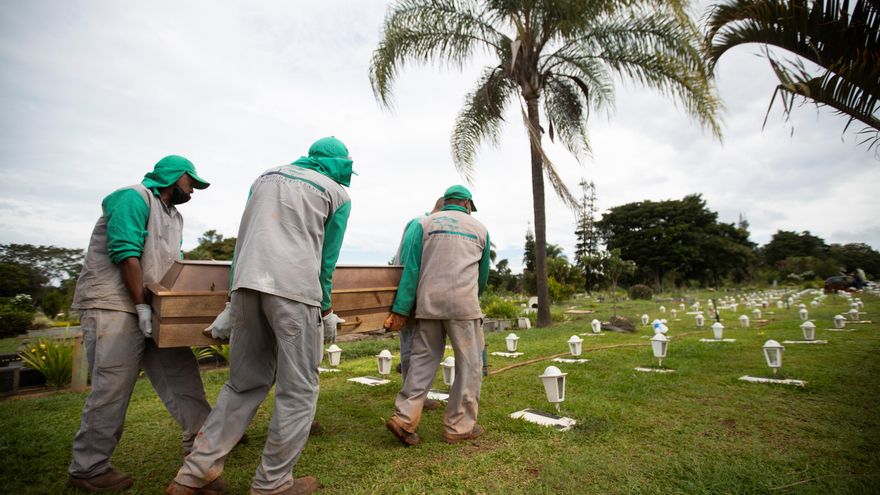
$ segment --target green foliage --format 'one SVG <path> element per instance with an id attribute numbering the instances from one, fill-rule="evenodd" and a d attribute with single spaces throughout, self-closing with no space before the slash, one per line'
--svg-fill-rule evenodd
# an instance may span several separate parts
<path id="1" fill-rule="evenodd" d="M 223 359 L 226 363 L 230 363 L 230 346 L 227 344 L 220 344 L 218 345 L 213 345 L 209 348 L 214 354 Z"/>
<path id="2" fill-rule="evenodd" d="M 0 310 L 0 338 L 12 337 L 26 333 L 30 328 L 33 316 L 33 312 L 12 311 Z"/>
<path id="3" fill-rule="evenodd" d="M 498 296 L 491 294 L 484 294 L 480 301 L 482 310 L 487 318 L 500 319 L 513 319 L 518 317 L 522 312 L 521 307 L 514 302 L 506 300 Z"/>
<path id="4" fill-rule="evenodd" d="M 198 246 L 194 249 L 183 254 L 185 259 L 202 260 L 232 260 L 236 242 L 236 237 L 225 238 L 214 230 L 208 230 L 200 237 Z"/>
<path id="5" fill-rule="evenodd" d="M 788 258 L 797 257 L 811 257 L 817 259 L 823 259 L 827 257 L 828 248 L 823 239 L 812 235 L 808 230 L 801 233 L 780 230 L 776 232 L 768 243 L 762 247 L 761 252 L 765 263 L 771 267 L 778 268 L 780 263 Z"/>
<path id="6" fill-rule="evenodd" d="M 33 301 L 30 295 L 26 294 L 19 294 L 7 300 L 4 306 L 6 310 L 21 312 L 34 312 Z"/>
<path id="7" fill-rule="evenodd" d="M 863 243 L 852 243 L 843 245 L 837 244 L 833 244 L 829 246 L 829 256 L 834 259 L 843 267 L 846 272 L 852 272 L 858 268 L 862 268 L 869 277 L 880 277 L 880 253 L 868 245 Z"/>
<path id="8" fill-rule="evenodd" d="M 50 318 L 54 318 L 61 312 L 64 302 L 64 297 L 60 290 L 51 290 L 46 293 L 41 303 L 41 306 L 45 314 Z"/>
<path id="9" fill-rule="evenodd" d="M 629 298 L 632 300 L 650 300 L 654 297 L 654 292 L 649 286 L 642 284 L 635 284 L 630 287 L 628 291 Z"/>
<path id="10" fill-rule="evenodd" d="M 548 288 L 551 301 L 555 303 L 560 303 L 569 300 L 576 291 L 576 287 L 574 285 L 559 283 L 553 276 L 548 279 Z"/>
<path id="11" fill-rule="evenodd" d="M 46 379 L 48 386 L 60 388 L 70 383 L 72 372 L 72 363 L 73 345 L 71 339 L 42 339 L 29 345 L 26 349 L 20 352 L 21 359 L 27 366 L 40 372 Z"/>
<path id="12" fill-rule="evenodd" d="M 214 346 L 199 346 L 195 347 L 190 347 L 197 361 L 213 357 L 215 353 L 213 349 Z"/>
<path id="13" fill-rule="evenodd" d="M 825 105 L 849 118 L 846 127 L 856 120 L 866 124 L 863 143 L 870 143 L 869 148 L 880 142 L 880 119 L 877 114 L 880 88 L 880 4 L 875 0 L 842 1 L 837 0 L 728 0 L 710 12 L 706 37 L 710 66 L 714 68 L 723 54 L 736 46 L 760 42 L 779 83 L 773 94 L 767 114 L 778 96 L 787 117 L 797 100 L 811 100 L 818 106 Z M 795 56 L 794 60 L 782 59 L 765 47 L 769 46 L 780 48 Z"/>

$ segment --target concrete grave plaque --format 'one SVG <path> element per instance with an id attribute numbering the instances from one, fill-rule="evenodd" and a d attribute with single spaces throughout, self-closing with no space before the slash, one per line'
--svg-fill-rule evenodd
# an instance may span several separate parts
<path id="1" fill-rule="evenodd" d="M 513 419 L 520 419 L 543 426 L 548 426 L 556 429 L 560 431 L 567 431 L 576 424 L 576 420 L 529 408 L 515 412 L 509 416 Z"/>

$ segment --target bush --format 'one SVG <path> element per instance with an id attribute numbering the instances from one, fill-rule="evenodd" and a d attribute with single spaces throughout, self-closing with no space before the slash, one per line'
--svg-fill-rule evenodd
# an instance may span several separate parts
<path id="1" fill-rule="evenodd" d="M 571 299 L 576 290 L 574 286 L 557 282 L 554 278 L 548 276 L 548 290 L 550 299 L 552 302 L 559 303 Z"/>
<path id="2" fill-rule="evenodd" d="M 497 296 L 490 295 L 483 298 L 482 304 L 482 310 L 487 318 L 502 319 L 514 319 L 521 315 L 521 307 L 513 302 L 505 300 Z"/>
<path id="3" fill-rule="evenodd" d="M 650 300 L 653 298 L 654 294 L 653 290 L 648 286 L 643 284 L 637 284 L 630 287 L 628 292 L 630 300 Z"/>
<path id="4" fill-rule="evenodd" d="M 21 334 L 25 334 L 30 328 L 33 315 L 31 312 L 17 311 L 0 311 L 0 338 L 14 337 Z"/>
<path id="5" fill-rule="evenodd" d="M 60 388 L 66 385 L 71 381 L 72 369 L 72 359 L 73 349 L 72 340 L 68 339 L 57 340 L 51 339 L 47 340 L 41 340 L 28 346 L 26 350 L 19 354 L 28 367 L 38 370 L 45 377 L 48 385 L 53 387 Z"/>

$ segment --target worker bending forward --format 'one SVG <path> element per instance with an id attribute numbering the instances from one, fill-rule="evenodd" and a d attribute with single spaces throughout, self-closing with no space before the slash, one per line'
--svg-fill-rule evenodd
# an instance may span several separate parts
<path id="1" fill-rule="evenodd" d="M 183 429 L 183 450 L 189 451 L 196 435 L 210 411 L 194 354 L 188 347 L 158 348 L 152 339 L 152 310 L 145 298 L 144 284 L 159 282 L 175 261 L 180 260 L 183 220 L 175 205 L 188 202 L 194 189 L 206 189 L 210 184 L 197 176 L 193 164 L 184 157 L 172 155 L 161 159 L 141 183 L 119 189 L 104 198 L 100 217 L 93 231 L 81 273 L 78 279 L 72 306 L 79 311 L 90 372 L 92 387 L 83 409 L 80 428 L 73 441 L 68 486 L 96 492 L 117 491 L 133 485 L 132 476 L 112 468 L 110 459 L 122 435 L 126 411 L 138 376 L 142 367 L 167 409 Z"/>
<path id="2" fill-rule="evenodd" d="M 261 461 L 252 482 L 251 494 L 291 494 L 310 493 L 318 488 L 314 477 L 293 478 L 291 471 L 306 445 L 318 398 L 318 367 L 322 358 L 324 326 L 333 333 L 339 320 L 331 309 L 331 283 L 350 211 L 350 198 L 343 186 L 349 186 L 353 163 L 344 144 L 331 137 L 318 140 L 311 147 L 308 154 L 293 163 L 264 171 L 254 182 L 241 221 L 234 256 L 230 304 L 212 325 L 215 337 L 227 337 L 231 327 L 229 380 L 222 388 L 214 408 L 195 441 L 193 452 L 186 458 L 175 479 L 166 489 L 166 494 L 224 494 L 227 482 L 220 478 L 225 458 L 252 420 L 261 403 L 275 383 L 275 402 Z"/>
<path id="3" fill-rule="evenodd" d="M 490 242 L 486 228 L 469 214 L 475 210 L 470 191 L 456 184 L 445 191 L 443 209 L 422 219 L 407 230 L 403 260 L 404 270 L 390 316 L 385 322 L 393 331 L 402 327 L 414 304 L 418 327 L 413 337 L 409 369 L 403 385 L 395 400 L 395 413 L 386 423 L 386 427 L 406 445 L 415 445 L 420 441 L 416 430 L 420 421 L 424 402 L 445 352 L 445 338 L 449 336 L 455 356 L 455 377 L 444 416 L 444 439 L 449 443 L 477 438 L 484 430 L 476 423 L 482 378 L 482 350 L 484 345 L 479 297 L 488 279 Z"/>

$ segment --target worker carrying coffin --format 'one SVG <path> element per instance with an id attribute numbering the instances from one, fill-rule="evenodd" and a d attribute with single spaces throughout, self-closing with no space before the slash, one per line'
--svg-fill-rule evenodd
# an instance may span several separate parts
<path id="1" fill-rule="evenodd" d="M 227 483 L 220 477 L 226 456 L 246 429 L 271 388 L 275 384 L 275 405 L 261 461 L 251 484 L 251 494 L 310 493 L 318 488 L 315 477 L 293 478 L 291 472 L 307 442 L 318 399 L 318 366 L 322 358 L 324 334 L 331 341 L 340 321 L 331 308 L 331 283 L 349 217 L 350 199 L 345 187 L 350 185 L 353 162 L 345 145 L 333 136 L 316 141 L 305 156 L 288 165 L 272 168 L 262 173 L 253 183 L 241 221 L 234 254 L 230 302 L 211 326 L 214 338 L 230 338 L 230 378 L 222 388 L 214 408 L 197 437 L 194 448 L 167 489 L 165 494 L 223 494 Z"/>
<path id="2" fill-rule="evenodd" d="M 126 411 L 136 381 L 142 367 L 170 414 L 182 426 L 184 451 L 189 451 L 196 435 L 210 411 L 195 358 L 189 347 L 158 348 L 152 339 L 152 310 L 145 300 L 144 285 L 159 282 L 174 261 L 180 259 L 183 219 L 175 206 L 189 201 L 194 189 L 206 189 L 210 184 L 198 176 L 192 163 L 184 157 L 173 155 L 161 159 L 141 183 L 119 189 L 106 197 L 102 203 L 102 214 L 93 231 L 81 274 L 78 279 L 72 307 L 80 311 L 80 318 L 93 386 L 83 409 L 80 428 L 73 441 L 72 458 L 67 485 L 91 491 L 112 491 L 124 489 L 132 485 L 132 477 L 113 468 L 109 461 L 122 434 Z"/>
<path id="3" fill-rule="evenodd" d="M 478 437 L 484 430 L 476 423 L 482 378 L 481 354 L 484 345 L 479 297 L 488 280 L 490 241 L 486 228 L 469 214 L 475 209 L 470 191 L 458 184 L 445 190 L 443 210 L 425 217 L 408 229 L 404 243 L 403 273 L 391 313 L 385 323 L 386 328 L 397 330 L 402 328 L 414 304 L 418 327 L 413 337 L 409 369 L 402 388 L 396 397 L 394 414 L 386 423 L 386 427 L 405 444 L 412 445 L 420 442 L 416 430 L 420 421 L 423 405 L 445 351 L 445 338 L 449 336 L 455 356 L 456 375 L 444 416 L 444 439 L 451 443 Z"/>

